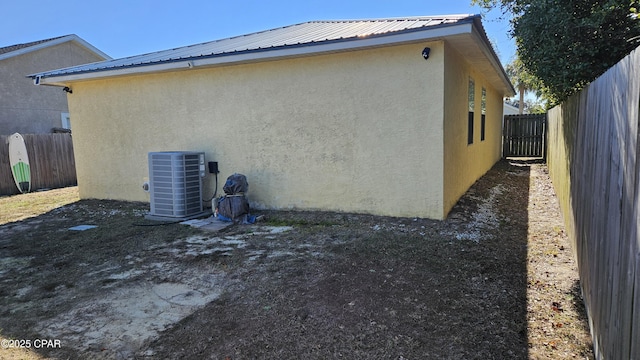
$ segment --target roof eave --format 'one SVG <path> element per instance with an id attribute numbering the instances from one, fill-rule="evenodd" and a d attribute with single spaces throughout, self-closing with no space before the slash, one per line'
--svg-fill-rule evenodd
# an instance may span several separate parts
<path id="1" fill-rule="evenodd" d="M 314 43 L 246 51 L 222 54 L 206 57 L 189 58 L 154 64 L 143 64 L 113 69 L 104 69 L 73 74 L 69 74 L 42 76 L 39 84 L 48 85 L 66 86 L 71 82 L 117 76 L 151 73 L 165 71 L 184 70 L 184 69 L 274 60 L 285 58 L 308 56 L 327 53 L 347 51 L 429 40 L 433 40 L 454 35 L 472 32 L 472 22 L 421 30 L 365 38 L 349 39 L 338 41 L 331 41 L 324 43 Z M 28 75 L 33 78 L 47 73 Z"/>
<path id="2" fill-rule="evenodd" d="M 53 75 L 41 77 L 39 83 L 43 85 L 66 86 L 73 82 L 106 78 L 118 76 L 136 75 L 169 71 L 187 70 L 191 68 L 201 68 L 245 63 L 266 61 L 331 53 L 387 46 L 438 40 L 461 36 L 471 36 L 478 45 L 487 62 L 486 67 L 493 67 L 495 73 L 493 85 L 500 89 L 508 96 L 513 89 L 496 55 L 481 29 L 476 29 L 475 17 L 465 21 L 450 25 L 385 35 L 335 41 L 287 46 L 213 55 L 204 57 L 187 58 L 152 64 L 142 64 L 126 67 L 57 75 Z M 28 75 L 34 79 L 40 74 Z M 464 53 L 465 49 L 459 49 Z"/>
<path id="3" fill-rule="evenodd" d="M 500 81 L 505 85 L 503 90 L 505 97 L 511 97 L 516 94 L 515 90 L 499 59 L 486 35 L 482 26 L 480 18 L 476 18 L 472 35 L 477 38 L 477 43 L 481 45 L 482 50 L 485 56 L 497 73 Z"/>

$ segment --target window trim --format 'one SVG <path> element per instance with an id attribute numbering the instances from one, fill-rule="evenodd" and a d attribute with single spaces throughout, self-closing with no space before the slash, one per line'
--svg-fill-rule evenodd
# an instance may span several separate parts
<path id="1" fill-rule="evenodd" d="M 486 88 L 482 86 L 481 105 L 481 122 L 480 137 L 480 141 L 484 141 L 485 139 L 486 114 Z"/>
<path id="2" fill-rule="evenodd" d="M 475 82 L 473 78 L 469 76 L 468 83 L 468 130 L 467 145 L 472 145 L 474 140 L 474 121 L 475 111 L 474 113 L 475 107 Z"/>

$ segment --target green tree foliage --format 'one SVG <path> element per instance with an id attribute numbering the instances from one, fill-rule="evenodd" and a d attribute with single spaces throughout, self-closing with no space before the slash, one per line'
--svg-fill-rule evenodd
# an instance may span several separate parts
<path id="1" fill-rule="evenodd" d="M 638 1 L 624 0 L 472 0 L 472 4 L 478 4 L 488 9 L 499 7 L 504 11 L 512 14 L 512 35 L 516 40 L 518 56 L 530 74 L 541 81 L 543 93 L 553 103 L 560 102 L 606 71 L 640 44 L 640 20 L 638 16 Z"/>
<path id="2" fill-rule="evenodd" d="M 528 72 L 526 68 L 520 59 L 516 58 L 511 63 L 507 64 L 505 70 L 511 81 L 516 87 L 519 93 L 519 104 L 525 104 L 524 95 L 528 92 L 535 91 L 537 96 L 541 96 L 541 86 L 539 80 Z M 525 106 L 519 106 L 520 114 L 522 114 Z"/>
<path id="3" fill-rule="evenodd" d="M 471 5 L 478 5 L 488 10 L 499 7 L 505 12 L 508 12 L 517 15 L 521 13 L 526 6 L 530 1 L 526 0 L 471 0 Z"/>
<path id="4" fill-rule="evenodd" d="M 547 110 L 546 106 L 538 101 L 530 100 L 525 100 L 525 108 L 529 114 L 542 114 L 547 112 Z"/>

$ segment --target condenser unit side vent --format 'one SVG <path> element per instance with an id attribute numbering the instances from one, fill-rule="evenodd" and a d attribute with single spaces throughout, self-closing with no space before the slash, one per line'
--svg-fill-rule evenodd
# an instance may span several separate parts
<path id="1" fill-rule="evenodd" d="M 196 217 L 204 213 L 202 201 L 202 177 L 204 173 L 204 153 L 200 152 L 148 152 L 149 177 L 150 209 L 149 218 L 189 218 Z"/>

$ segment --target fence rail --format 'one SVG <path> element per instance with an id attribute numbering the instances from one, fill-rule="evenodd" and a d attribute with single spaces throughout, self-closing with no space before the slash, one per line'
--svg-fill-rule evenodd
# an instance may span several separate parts
<path id="1" fill-rule="evenodd" d="M 640 359 L 640 149 L 638 141 L 640 121 L 640 47 L 581 92 L 549 112 L 549 171 L 555 187 L 578 263 L 582 290 L 588 314 L 597 359 Z"/>
<path id="2" fill-rule="evenodd" d="M 32 190 L 47 188 L 57 188 L 76 185 L 77 181 L 71 134 L 60 133 L 56 134 L 23 134 L 31 167 Z M 12 176 L 9 160 L 7 140 L 9 136 L 0 135 L 0 195 L 11 195 L 19 193 Z"/>

